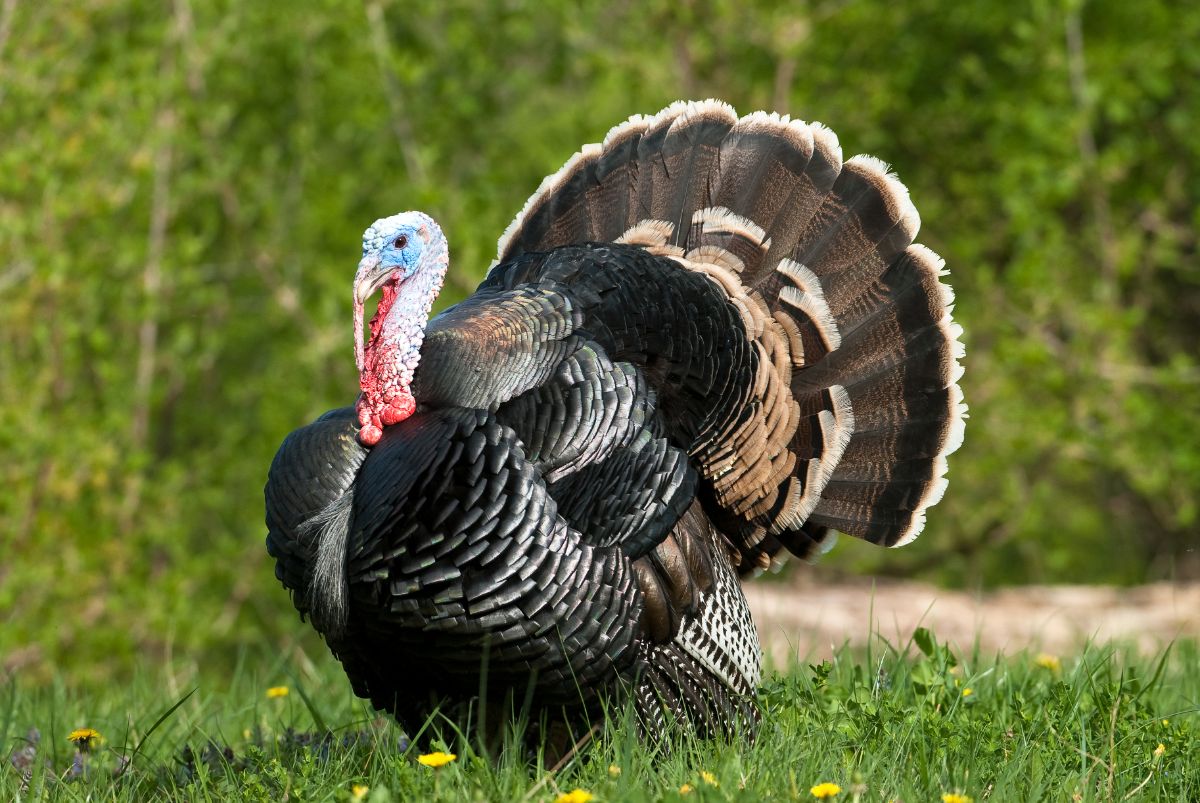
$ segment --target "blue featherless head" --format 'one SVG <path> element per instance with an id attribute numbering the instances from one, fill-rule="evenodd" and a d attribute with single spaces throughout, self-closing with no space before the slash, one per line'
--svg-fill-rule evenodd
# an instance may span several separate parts
<path id="1" fill-rule="evenodd" d="M 379 267 L 388 270 L 400 270 L 402 279 L 407 278 L 416 270 L 423 252 L 430 244 L 434 237 L 441 237 L 440 230 L 430 217 L 420 212 L 405 212 L 377 220 L 364 232 L 362 250 L 364 260 L 377 258 Z"/>

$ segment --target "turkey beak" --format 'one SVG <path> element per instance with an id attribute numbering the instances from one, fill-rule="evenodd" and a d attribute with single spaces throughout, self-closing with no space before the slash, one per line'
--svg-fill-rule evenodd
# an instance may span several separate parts
<path id="1" fill-rule="evenodd" d="M 354 296 L 356 305 L 361 308 L 374 292 L 385 283 L 390 273 L 390 270 L 381 270 L 381 261 L 379 255 L 371 255 L 363 258 L 359 263 L 355 279 L 355 289 Z"/>
<path id="2" fill-rule="evenodd" d="M 356 366 L 361 376 L 365 366 L 365 350 L 363 330 L 365 301 L 386 281 L 390 271 L 381 269 L 381 261 L 379 255 L 367 255 L 360 261 L 355 278 L 354 291 L 354 317 Z"/>

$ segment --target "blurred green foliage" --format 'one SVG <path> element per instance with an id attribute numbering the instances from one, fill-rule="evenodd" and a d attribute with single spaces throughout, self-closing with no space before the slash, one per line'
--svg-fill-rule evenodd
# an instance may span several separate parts
<path id="1" fill-rule="evenodd" d="M 846 153 L 872 152 L 894 164 L 927 221 L 920 239 L 948 259 L 968 346 L 965 388 L 972 415 L 964 449 L 951 460 L 951 488 L 919 543 L 898 553 L 844 542 L 818 571 L 881 571 L 956 583 L 1133 581 L 1199 575 L 1200 388 L 1197 226 L 1200 221 L 1200 7 L 1160 0 L 1137 3 L 833 0 L 806 2 L 473 2 L 104 0 L 52 3 L 0 0 L 0 451 L 0 662 L 34 680 L 66 665 L 82 683 L 173 653 L 225 656 L 240 642 L 305 638 L 264 552 L 261 487 L 273 452 L 287 431 L 355 397 L 349 295 L 362 229 L 376 217 L 416 207 L 435 215 L 452 241 L 452 278 L 440 306 L 468 294 L 490 263 L 496 239 L 544 174 L 633 112 L 652 113 L 678 97 L 723 97 L 744 113 L 761 107 L 825 122 L 839 134 Z"/>

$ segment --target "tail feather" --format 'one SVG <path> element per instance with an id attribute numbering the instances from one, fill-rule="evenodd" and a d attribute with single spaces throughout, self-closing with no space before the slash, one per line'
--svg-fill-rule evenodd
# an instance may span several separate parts
<path id="1" fill-rule="evenodd" d="M 756 112 L 740 120 L 721 144 L 719 170 L 708 204 L 736 210 L 765 228 L 772 228 L 779 214 L 785 209 L 789 198 L 801 183 L 811 155 L 811 135 L 803 123 L 793 126 L 790 121 L 775 114 Z"/>
<path id="2" fill-rule="evenodd" d="M 641 190 L 644 194 L 648 183 L 651 200 L 648 217 L 671 222 L 677 234 L 685 232 L 694 211 L 708 205 L 710 194 L 709 178 L 719 162 L 722 145 L 731 129 L 737 122 L 736 113 L 727 104 L 711 102 L 699 104 L 679 104 L 679 116 L 665 119 L 666 133 L 660 143 L 652 136 L 657 129 L 652 129 L 650 138 L 644 139 L 641 148 L 653 169 L 642 174 Z"/>
<path id="3" fill-rule="evenodd" d="M 612 129 L 601 146 L 587 146 L 544 183 L 499 242 L 499 260 L 588 240 L 633 243 L 704 274 L 721 286 L 741 315 L 758 361 L 740 413 L 713 425 L 690 450 L 711 490 L 715 516 L 734 537 L 747 567 L 769 565 L 782 547 L 806 556 L 822 549 L 831 528 L 892 546 L 913 539 L 924 524 L 924 510 L 938 500 L 945 486 L 945 457 L 960 445 L 966 411 L 959 386 L 962 330 L 952 321 L 953 293 L 941 280 L 943 263 L 931 250 L 913 243 L 921 221 L 905 187 L 879 159 L 860 155 L 844 161 L 836 135 L 823 125 L 760 112 L 739 118 L 724 102 L 675 103 L 654 117 L 636 117 Z"/>
<path id="4" fill-rule="evenodd" d="M 638 218 L 633 189 L 637 182 L 637 148 L 644 125 L 640 120 L 636 123 L 631 121 L 613 129 L 603 143 L 601 154 L 590 168 L 589 176 L 592 182 L 587 191 L 589 209 L 601 211 L 592 218 L 586 240 L 601 242 L 616 241 Z"/>
<path id="5" fill-rule="evenodd" d="M 830 129 L 818 122 L 807 124 L 800 121 L 792 121 L 778 135 L 792 139 L 796 128 L 804 128 L 811 145 L 804 170 L 799 175 L 780 211 L 769 227 L 772 237 L 772 246 L 767 256 L 766 265 L 774 265 L 793 254 L 810 221 L 831 191 L 842 169 L 842 151 L 836 134 Z M 754 278 L 756 286 L 772 280 L 773 270 Z"/>
<path id="6" fill-rule="evenodd" d="M 837 470 L 838 477 L 830 485 L 851 484 L 867 484 L 893 482 L 927 481 L 934 469 L 934 463 L 939 459 L 945 460 L 939 455 L 915 456 L 887 464 L 881 460 L 854 460 L 856 454 L 849 448 Z M 854 437 L 856 448 L 869 448 L 867 439 L 862 432 L 856 432 Z M 926 434 L 932 436 L 935 432 L 931 431 Z"/>
<path id="7" fill-rule="evenodd" d="M 927 321 L 940 322 L 942 314 L 953 311 L 954 295 L 952 289 L 940 281 L 944 264 L 938 256 L 923 246 L 916 244 L 911 246 L 875 281 L 861 289 L 856 297 L 847 303 L 840 313 L 843 334 L 849 336 L 861 327 L 877 326 L 885 316 L 902 315 L 909 320 L 922 315 Z"/>
<path id="8" fill-rule="evenodd" d="M 686 259 L 703 265 L 715 265 L 737 274 L 757 270 L 764 258 L 769 245 L 765 231 L 751 219 L 734 213 L 722 206 L 709 206 L 697 210 L 692 214 L 689 228 L 683 245 Z M 745 289 L 745 282 L 741 279 L 739 286 Z"/>

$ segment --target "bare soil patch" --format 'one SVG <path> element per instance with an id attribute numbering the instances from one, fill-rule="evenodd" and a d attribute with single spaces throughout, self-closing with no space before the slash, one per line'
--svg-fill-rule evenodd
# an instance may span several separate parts
<path id="1" fill-rule="evenodd" d="M 919 583 L 885 581 L 835 585 L 823 585 L 802 577 L 784 583 L 750 582 L 744 587 L 768 657 L 780 665 L 793 656 L 803 661 L 821 660 L 842 644 L 863 645 L 873 630 L 901 648 L 917 626 L 925 626 L 958 650 L 970 650 L 977 640 L 985 653 L 1030 651 L 1069 655 L 1089 640 L 1099 643 L 1117 641 L 1147 652 L 1157 651 L 1169 641 L 1182 638 L 1200 639 L 1200 583 L 1182 584 L 1159 583 L 1127 588 L 1100 586 L 1027 586 L 980 593 L 949 590 Z"/>

